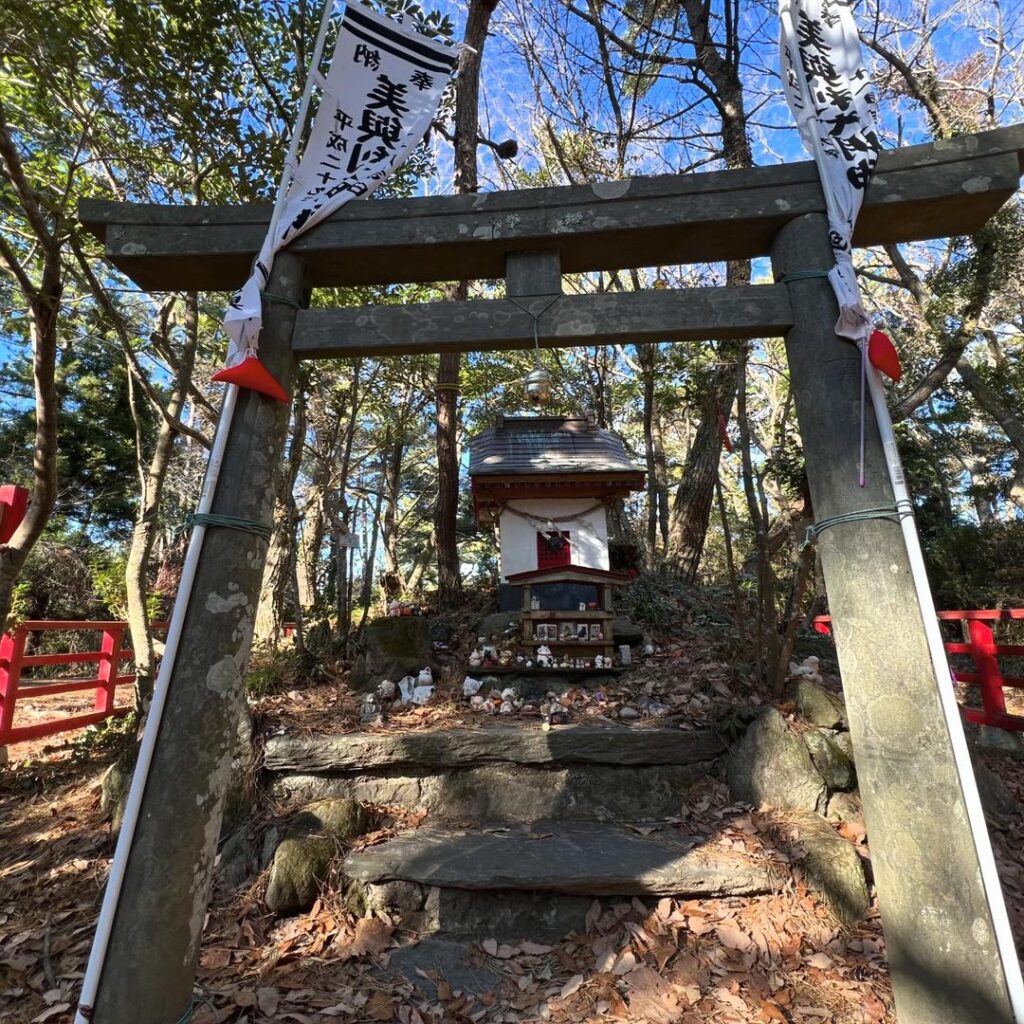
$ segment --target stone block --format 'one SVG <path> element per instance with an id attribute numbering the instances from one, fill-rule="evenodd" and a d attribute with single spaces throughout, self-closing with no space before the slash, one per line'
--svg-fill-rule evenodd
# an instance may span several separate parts
<path id="1" fill-rule="evenodd" d="M 373 690 L 384 678 L 397 683 L 405 675 L 415 675 L 427 665 L 436 671 L 438 667 L 430 636 L 430 620 L 422 616 L 390 616 L 372 620 L 364 631 L 366 650 L 356 659 L 349 677 L 349 685 L 358 690 Z"/>
<path id="2" fill-rule="evenodd" d="M 532 828 L 482 832 L 425 826 L 379 845 L 358 850 L 345 859 L 345 873 L 361 882 L 410 881 L 443 889 L 543 892 L 577 895 L 646 895 L 701 896 L 750 895 L 770 891 L 775 885 L 767 865 L 706 845 L 703 838 L 689 838 L 672 831 L 648 835 L 593 822 L 550 821 L 533 824 Z"/>
<path id="3" fill-rule="evenodd" d="M 631 646 L 636 646 L 643 643 L 644 637 L 642 630 L 625 617 L 616 617 L 612 623 L 612 634 L 615 645 L 625 644 Z"/>
<path id="4" fill-rule="evenodd" d="M 809 722 L 820 727 L 832 729 L 848 729 L 848 722 L 845 703 L 842 697 L 810 679 L 798 679 L 791 682 L 786 689 L 786 697 L 797 704 L 802 716 Z"/>
<path id="5" fill-rule="evenodd" d="M 368 773 L 280 775 L 275 779 L 272 792 L 276 798 L 289 801 L 330 797 L 348 797 L 367 803 L 403 806 L 408 809 L 425 808 L 432 819 L 462 821 L 509 821 L 526 822 L 549 818 L 606 821 L 653 819 L 678 814 L 693 783 L 717 771 L 714 760 L 684 765 L 625 766 L 579 765 L 546 768 L 500 763 L 443 772 L 415 774 L 405 769 Z"/>
<path id="6" fill-rule="evenodd" d="M 827 794 L 825 782 L 815 766 L 803 738 L 791 729 L 781 714 L 773 707 L 768 707 L 748 729 L 739 743 L 730 754 L 728 765 L 728 779 L 734 797 L 756 806 L 765 803 L 781 809 L 824 810 Z"/>
<path id="7" fill-rule="evenodd" d="M 830 790 L 848 791 L 856 786 L 856 775 L 853 762 L 843 749 L 843 744 L 837 741 L 839 736 L 848 737 L 845 733 L 833 734 L 826 730 L 817 729 L 807 732 L 803 736 L 813 763 Z"/>
<path id="8" fill-rule="evenodd" d="M 840 920 L 849 926 L 859 920 L 870 906 L 870 899 L 862 860 L 853 845 L 837 833 L 833 827 L 820 815 L 812 812 L 791 812 L 784 827 L 793 845 L 793 851 L 801 861 L 807 885 L 820 894 Z"/>
<path id="9" fill-rule="evenodd" d="M 332 861 L 342 845 L 349 843 L 364 831 L 368 824 L 368 817 L 361 805 L 351 799 L 317 801 L 308 805 L 290 818 L 284 827 L 284 836 L 275 850 L 265 899 L 269 910 L 281 914 L 308 909 L 315 900 Z"/>

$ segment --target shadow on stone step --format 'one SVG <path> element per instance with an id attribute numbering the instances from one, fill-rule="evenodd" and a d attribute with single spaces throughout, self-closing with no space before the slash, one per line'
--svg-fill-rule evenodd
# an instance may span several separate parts
<path id="1" fill-rule="evenodd" d="M 469 993 L 478 998 L 486 993 L 499 991 L 503 977 L 483 964 L 475 964 L 470 942 L 443 938 L 436 936 L 428 936 L 416 942 L 411 942 L 390 952 L 390 969 L 413 983 L 429 1001 L 438 999 L 437 981 L 444 980 L 453 991 Z"/>

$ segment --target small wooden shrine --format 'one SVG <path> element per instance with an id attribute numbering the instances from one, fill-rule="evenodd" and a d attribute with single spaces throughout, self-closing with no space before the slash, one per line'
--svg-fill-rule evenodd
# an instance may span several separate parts
<path id="1" fill-rule="evenodd" d="M 611 588 L 629 580 L 627 574 L 610 570 L 608 504 L 644 487 L 644 474 L 631 463 L 619 436 L 598 427 L 592 416 L 527 415 L 514 417 L 500 416 L 493 426 L 471 440 L 469 472 L 477 521 L 482 525 L 498 524 L 504 609 L 522 609 L 522 645 L 535 653 L 537 664 L 581 669 L 611 666 L 613 656 Z"/>

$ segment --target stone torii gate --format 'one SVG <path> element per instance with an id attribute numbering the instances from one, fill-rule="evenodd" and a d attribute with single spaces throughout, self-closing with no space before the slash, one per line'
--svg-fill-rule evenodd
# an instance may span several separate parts
<path id="1" fill-rule="evenodd" d="M 812 161 L 778 166 L 499 193 L 350 203 L 277 256 L 265 298 L 260 357 L 289 393 L 297 359 L 526 348 L 534 344 L 534 310 L 541 347 L 784 336 L 816 519 L 893 503 L 882 446 L 869 404 L 865 488 L 857 487 L 860 356 L 855 346 L 833 335 L 838 308 L 828 280 L 799 273 L 832 266 L 823 195 Z M 820 544 L 899 1016 L 903 1024 L 1010 1024 L 1013 1018 L 979 866 L 899 525 L 861 519 L 824 532 Z M 199 949 L 266 551 L 266 541 L 249 533 L 209 526 L 94 1010 L 96 1024 L 168 1024 L 188 1006 Z M 858 221 L 854 244 L 865 246 L 974 233 L 1018 190 L 1024 152 L 1024 125 L 882 153 Z M 172 207 L 86 201 L 79 218 L 104 242 L 108 260 L 146 290 L 235 290 L 245 278 L 270 222 L 270 207 Z M 212 512 L 270 523 L 274 472 L 287 433 L 288 407 L 249 391 L 240 392 Z M 562 296 L 560 274 L 770 256 L 777 284 Z M 311 286 L 501 278 L 515 303 L 505 299 L 322 310 L 304 309 Z"/>

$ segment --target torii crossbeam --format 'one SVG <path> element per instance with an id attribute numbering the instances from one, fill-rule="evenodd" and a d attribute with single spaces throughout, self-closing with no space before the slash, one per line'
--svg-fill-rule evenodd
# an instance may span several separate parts
<path id="1" fill-rule="evenodd" d="M 504 193 L 351 203 L 278 255 L 267 291 L 260 356 L 289 391 L 296 359 L 532 346 L 533 314 L 540 311 L 539 342 L 546 346 L 784 335 L 815 513 L 819 520 L 893 502 L 881 441 L 869 409 L 865 488 L 857 484 L 860 353 L 832 333 L 838 308 L 827 280 L 799 272 L 831 267 L 824 201 L 813 162 Z M 941 709 L 900 528 L 878 519 L 850 522 L 823 533 L 819 547 L 833 618 L 897 1004 L 903 1024 L 1010 1024 L 1013 1020 L 949 734 Z M 234 731 L 239 713 L 267 542 L 254 535 L 210 526 L 190 605 L 93 1020 L 98 1024 L 163 1024 L 177 1018 L 189 1003 L 213 868 Z M 1024 125 L 883 153 L 868 189 L 854 241 L 861 246 L 974 233 L 1018 190 L 1024 152 Z M 168 207 L 87 201 L 80 206 L 81 220 L 105 243 L 108 260 L 148 290 L 232 290 L 241 284 L 266 231 L 270 207 Z M 286 406 L 243 391 L 229 439 L 212 512 L 269 523 L 273 499 L 272 475 L 288 429 Z M 561 274 L 768 256 L 777 284 L 561 297 Z M 303 310 L 309 286 L 504 278 L 508 299 L 337 310 Z"/>

